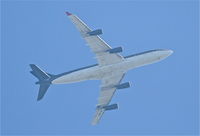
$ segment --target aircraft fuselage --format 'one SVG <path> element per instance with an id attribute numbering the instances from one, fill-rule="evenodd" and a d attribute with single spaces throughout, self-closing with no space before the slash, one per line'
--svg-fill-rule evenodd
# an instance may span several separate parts
<path id="1" fill-rule="evenodd" d="M 110 76 L 114 76 L 118 73 L 123 73 L 127 72 L 127 71 L 135 68 L 140 67 L 145 65 L 154 63 L 166 58 L 167 57 L 172 54 L 173 51 L 169 50 L 164 50 L 158 49 L 160 50 L 153 50 L 140 53 L 125 57 L 124 56 L 124 60 L 118 63 L 108 65 L 104 66 L 95 65 L 84 68 L 79 70 L 75 70 L 71 72 L 62 73 L 55 79 L 50 83 L 55 84 L 64 84 L 78 82 L 88 80 L 100 80 L 105 77 L 109 75 Z"/>

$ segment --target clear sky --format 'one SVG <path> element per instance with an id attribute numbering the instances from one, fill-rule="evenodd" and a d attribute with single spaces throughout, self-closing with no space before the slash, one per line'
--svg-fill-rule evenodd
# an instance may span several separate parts
<path id="1" fill-rule="evenodd" d="M 199 125 L 199 106 L 198 102 L 199 98 L 199 64 L 198 54 L 199 49 L 198 44 L 199 37 L 198 18 L 198 1 L 174 1 L 168 0 L 160 2 L 158 1 L 121 1 L 117 2 L 111 1 L 104 1 L 100 2 L 94 1 L 65 1 L 14 1 L 2 1 L 1 10 L 1 122 L 1 130 L 2 134 L 36 135 L 41 134 L 55 135 L 62 134 L 123 134 L 144 134 L 149 135 L 176 134 L 184 134 L 193 135 L 198 133 Z M 30 69 L 29 64 L 36 64 L 46 71 L 53 74 L 57 74 L 96 63 L 94 56 L 83 40 L 78 32 L 65 14 L 64 11 L 69 11 L 79 16 L 85 23 L 93 29 L 100 28 L 104 31 L 101 37 L 112 47 L 123 46 L 124 50 L 122 54 L 124 56 L 153 49 L 172 49 L 174 54 L 161 62 L 150 65 L 129 71 L 122 82 L 130 81 L 132 85 L 131 88 L 117 91 L 111 103 L 119 103 L 119 110 L 109 111 L 105 113 L 99 125 L 92 127 L 90 123 L 93 117 L 99 91 L 100 81 L 89 81 L 72 84 L 58 85 L 52 85 L 42 101 L 37 102 L 38 86 L 33 84 L 38 80 L 29 73 Z"/>

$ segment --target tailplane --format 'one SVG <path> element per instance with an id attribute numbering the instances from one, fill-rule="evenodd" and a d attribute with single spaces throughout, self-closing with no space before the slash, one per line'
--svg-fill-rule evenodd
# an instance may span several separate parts
<path id="1" fill-rule="evenodd" d="M 37 66 L 33 64 L 30 64 L 30 66 L 32 70 L 32 71 L 29 72 L 34 75 L 39 81 L 35 83 L 38 84 L 40 85 L 38 96 L 37 99 L 38 101 L 42 99 L 47 91 L 47 90 L 50 86 L 51 84 L 51 80 L 53 75 L 47 73 L 42 70 Z"/>

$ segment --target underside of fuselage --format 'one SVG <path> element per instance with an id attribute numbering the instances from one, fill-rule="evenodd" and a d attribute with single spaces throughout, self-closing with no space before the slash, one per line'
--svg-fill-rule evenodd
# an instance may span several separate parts
<path id="1" fill-rule="evenodd" d="M 124 61 L 123 59 L 122 61 L 117 63 L 104 66 L 100 66 L 96 64 L 76 70 L 64 73 L 57 75 L 57 78 L 56 78 L 50 83 L 55 84 L 64 84 L 78 82 L 88 80 L 100 80 L 105 77 L 108 76 L 116 75 L 118 73 L 125 73 L 129 70 L 133 69 L 137 67 L 143 66 L 149 64 L 154 63 L 163 59 L 170 55 L 173 52 L 170 50 L 150 50 L 152 51 L 148 51 L 141 53 L 135 54 L 130 56 L 124 57 Z"/>

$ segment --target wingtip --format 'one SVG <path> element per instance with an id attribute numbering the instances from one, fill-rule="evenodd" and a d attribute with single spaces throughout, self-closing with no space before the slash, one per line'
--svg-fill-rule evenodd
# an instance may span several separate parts
<path id="1" fill-rule="evenodd" d="M 91 123 L 92 126 L 96 126 L 98 124 L 96 123 Z"/>
<path id="2" fill-rule="evenodd" d="M 67 16 L 73 15 L 72 14 L 72 13 L 65 11 L 67 12 L 65 12 Z"/>
<path id="3" fill-rule="evenodd" d="M 91 125 L 94 126 L 98 124 L 98 121 L 92 120 Z"/>

